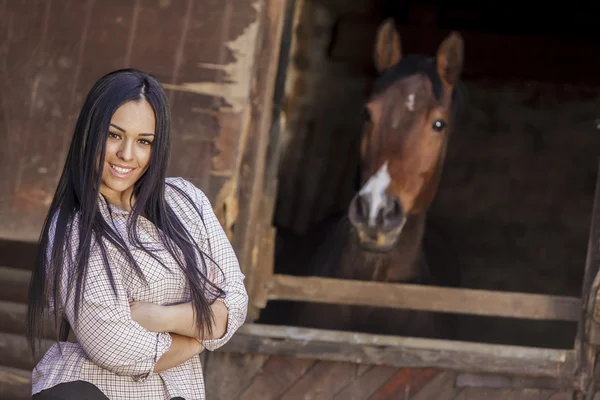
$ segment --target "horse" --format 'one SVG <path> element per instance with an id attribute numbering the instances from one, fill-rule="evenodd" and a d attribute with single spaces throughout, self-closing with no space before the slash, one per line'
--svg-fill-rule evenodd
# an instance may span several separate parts
<path id="1" fill-rule="evenodd" d="M 316 233 L 328 232 L 329 236 L 320 248 L 311 275 L 367 281 L 424 284 L 444 284 L 440 276 L 452 277 L 453 273 L 442 268 L 431 269 L 424 251 L 424 238 L 427 222 L 427 212 L 435 196 L 443 168 L 448 142 L 455 118 L 458 87 L 463 61 L 463 40 L 459 33 L 453 31 L 442 41 L 434 57 L 419 55 L 402 55 L 400 37 L 392 18 L 382 22 L 377 31 L 374 45 L 374 63 L 378 76 L 364 105 L 367 117 L 363 129 L 360 147 L 359 186 L 343 217 L 338 219 L 332 232 L 318 225 Z M 308 325 L 314 328 L 334 329 L 427 337 L 439 337 L 439 319 L 433 313 L 377 307 L 348 306 L 304 303 L 295 314 L 299 325 Z"/>

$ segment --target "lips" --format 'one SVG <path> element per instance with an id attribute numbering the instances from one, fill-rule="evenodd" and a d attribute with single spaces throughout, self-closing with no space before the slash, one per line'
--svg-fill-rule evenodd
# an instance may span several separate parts
<path id="1" fill-rule="evenodd" d="M 117 177 L 120 178 L 125 178 L 130 176 L 134 170 L 135 168 L 128 167 L 109 163 L 110 169 L 112 174 Z"/>

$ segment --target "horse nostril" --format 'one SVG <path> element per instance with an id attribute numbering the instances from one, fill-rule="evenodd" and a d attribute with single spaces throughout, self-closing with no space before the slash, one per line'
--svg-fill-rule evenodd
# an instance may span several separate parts
<path id="1" fill-rule="evenodd" d="M 390 200 L 386 206 L 385 213 L 385 215 L 386 219 L 396 218 L 394 217 L 402 216 L 403 213 L 402 206 L 399 199 L 394 197 L 394 198 L 390 199 Z"/>
<path id="2" fill-rule="evenodd" d="M 404 220 L 404 211 L 401 203 L 398 198 L 395 197 L 390 199 L 387 203 L 385 208 L 384 217 L 386 224 L 388 228 L 394 228 L 399 225 L 401 225 Z"/>
<path id="3" fill-rule="evenodd" d="M 369 211 L 369 207 L 368 200 L 363 196 L 359 195 L 357 198 L 356 203 L 356 209 L 357 215 L 360 219 L 364 221 L 364 220 L 368 219 Z"/>
<path id="4" fill-rule="evenodd" d="M 351 222 L 355 225 L 365 225 L 368 223 L 370 212 L 370 205 L 368 196 L 358 194 L 352 201 L 349 208 L 349 213 L 348 215 Z"/>

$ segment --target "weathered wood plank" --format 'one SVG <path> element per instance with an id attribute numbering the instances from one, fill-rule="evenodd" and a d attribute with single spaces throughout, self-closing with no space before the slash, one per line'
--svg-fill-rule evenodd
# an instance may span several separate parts
<path id="1" fill-rule="evenodd" d="M 372 366 L 367 364 L 358 364 L 357 367 L 356 375 L 359 376 L 360 376 L 368 371 Z"/>
<path id="2" fill-rule="evenodd" d="M 353 382 L 357 375 L 357 366 L 351 363 L 341 362 L 319 361 L 302 377 L 296 381 L 282 397 L 282 400 L 329 400 L 337 393 Z"/>
<path id="3" fill-rule="evenodd" d="M 6 28 L 4 60 L 2 87 L 3 92 L 9 94 L 3 102 L 3 129 L 1 135 L 5 144 L 0 152 L 0 174 L 3 178 L 0 188 L 0 237 L 34 241 L 37 237 L 58 177 L 57 171 L 65 159 L 61 157 L 67 138 L 72 130 L 73 116 L 67 105 L 73 100 L 73 88 L 76 84 L 80 63 L 81 49 L 85 46 L 87 22 L 90 14 L 89 1 L 71 2 L 54 2 L 10 1 L 5 11 L 8 15 L 10 27 Z"/>
<path id="4" fill-rule="evenodd" d="M 580 385 L 577 389 L 586 392 L 588 384 L 592 388 L 598 384 L 596 371 L 597 347 L 599 343 L 599 321 L 594 312 L 600 301 L 598 297 L 600 293 L 600 274 L 599 270 L 600 260 L 600 163 L 596 177 L 596 183 L 590 228 L 587 247 L 585 268 L 582 283 L 582 290 L 581 299 L 582 303 L 575 341 L 575 348 L 578 355 L 576 368 L 581 378 L 577 380 Z"/>
<path id="5" fill-rule="evenodd" d="M 578 321 L 581 314 L 581 301 L 574 297 L 470 289 L 381 282 L 373 282 L 317 277 L 301 277 L 285 275 L 275 275 L 269 285 L 269 300 L 287 300 L 380 307 L 384 303 L 386 307 L 428 311 L 542 320 L 555 320 Z"/>
<path id="6" fill-rule="evenodd" d="M 455 377 L 455 373 L 453 372 L 445 371 L 435 377 L 421 390 L 409 400 L 452 400 L 459 394 L 462 389 L 455 387 L 454 383 Z"/>
<path id="7" fill-rule="evenodd" d="M 393 400 L 403 398 L 409 399 L 420 391 L 423 387 L 427 385 L 429 381 L 440 373 L 440 371 L 429 368 L 401 368 L 375 393 L 371 396 L 369 400 Z"/>
<path id="8" fill-rule="evenodd" d="M 31 371 L 18 369 L 8 367 L 0 366 L 0 395 L 3 399 L 20 400 L 31 399 Z"/>
<path id="9" fill-rule="evenodd" d="M 0 332 L 9 333 L 17 335 L 25 335 L 26 331 L 27 315 L 27 304 L 7 301 L 0 301 Z M 56 337 L 56 332 L 53 317 L 49 316 L 47 319 L 44 338 L 53 339 Z"/>
<path id="10" fill-rule="evenodd" d="M 28 299 L 28 290 L 31 273 L 30 271 L 20 269 L 5 267 L 0 267 L 0 301 L 5 301 L 27 303 Z"/>
<path id="11" fill-rule="evenodd" d="M 347 387 L 332 398 L 336 400 L 357 399 L 355 400 L 364 399 L 368 399 L 389 379 L 396 373 L 397 369 L 392 367 L 384 366 L 376 366 L 371 369 L 356 379 Z"/>
<path id="12" fill-rule="evenodd" d="M 0 266 L 5 266 L 27 270 L 31 270 L 35 261 L 37 249 L 37 244 L 35 243 L 24 242 L 4 240 L 0 240 Z"/>
<path id="13" fill-rule="evenodd" d="M 568 379 L 574 356 L 572 351 L 483 344 L 442 340 L 407 338 L 310 329 L 252 324 L 245 324 L 224 348 L 225 351 L 244 352 L 255 354 L 288 355 L 295 355 L 300 358 L 318 359 L 365 364 L 386 365 L 400 367 L 436 367 L 467 371 L 535 375 Z M 9 358 L 18 359 L 28 352 L 24 337 L 18 335 L 24 329 L 25 305 L 10 303 L 0 303 L 0 315 L 18 327 L 13 330 L 7 329 L 14 334 L 1 336 L 0 357 L 5 353 L 14 354 Z"/>
<path id="14" fill-rule="evenodd" d="M 244 400 L 265 399 L 263 400 L 277 399 L 298 379 L 306 373 L 316 362 L 312 360 L 302 359 L 302 360 L 291 357 L 278 357 L 270 358 L 243 394 L 239 396 L 239 400 Z"/>
<path id="15" fill-rule="evenodd" d="M 562 393 L 557 393 L 550 396 L 547 400 L 573 400 L 572 392 L 560 392 Z M 597 396 L 593 398 L 595 399 L 593 400 L 600 400 L 596 398 L 599 396 Z"/>
<path id="16" fill-rule="evenodd" d="M 553 395 L 552 391 L 536 389 L 494 389 L 472 388 L 466 388 L 453 400 L 504 400 L 508 399 L 515 400 L 546 400 Z"/>
<path id="17" fill-rule="evenodd" d="M 259 261 L 256 254 L 261 250 L 268 251 L 261 244 L 261 229 L 263 225 L 270 225 L 271 219 L 261 211 L 265 181 L 265 173 L 268 145 L 272 119 L 273 96 L 278 65 L 286 2 L 278 0 L 267 0 L 262 3 L 261 17 L 257 23 L 261 25 L 257 40 L 257 57 L 251 82 L 249 118 L 248 125 L 244 127 L 248 132 L 242 149 L 239 184 L 239 221 L 236 225 L 232 241 L 237 249 L 236 253 L 248 278 L 249 295 L 252 301 L 258 286 L 253 276 L 256 270 L 262 268 L 272 268 L 271 264 L 262 265 L 258 262 L 274 255 L 262 254 Z"/>
<path id="18" fill-rule="evenodd" d="M 207 193 L 221 222 L 229 233 L 234 223 L 245 224 L 244 217 L 237 218 L 238 183 L 242 156 L 246 142 L 251 89 L 258 93 L 265 91 L 264 98 L 270 99 L 269 86 L 256 84 L 257 74 L 263 82 L 273 79 L 270 73 L 256 74 L 261 10 L 264 0 L 244 0 L 232 2 L 124 2 L 116 0 L 90 1 L 60 3 L 32 1 L 4 2 L 4 14 L 0 22 L 10 36 L 7 40 L 7 66 L 5 88 L 11 100 L 3 102 L 7 124 L 6 146 L 0 149 L 0 170 L 10 178 L 0 183 L 0 237 L 35 242 L 62 165 L 79 107 L 88 89 L 101 74 L 122 67 L 140 68 L 153 74 L 164 84 L 172 104 L 173 156 L 168 175 L 188 178 Z M 264 36 L 276 44 L 277 40 L 270 29 Z M 265 50 L 275 54 L 277 47 L 267 43 Z M 108 47 L 112 49 L 110 57 L 106 57 Z M 275 1 L 273 7 L 284 3 Z M 241 240 L 253 238 L 249 235 Z"/>
<path id="19" fill-rule="evenodd" d="M 205 352 L 203 359 L 203 367 L 206 390 L 212 400 L 220 400 L 239 399 L 244 390 L 250 385 L 255 375 L 259 373 L 270 356 L 263 355 L 226 353 L 218 351 L 216 352 Z"/>
<path id="20" fill-rule="evenodd" d="M 302 165 L 301 160 L 305 150 L 305 145 L 304 141 L 306 137 L 305 130 L 299 131 L 295 129 L 291 131 L 288 127 L 296 128 L 296 119 L 300 118 L 297 110 L 300 105 L 300 97 L 297 92 L 301 93 L 302 89 L 310 88 L 299 69 L 294 59 L 300 55 L 304 61 L 304 53 L 310 46 L 310 38 L 311 34 L 309 21 L 312 2 L 303 0 L 294 0 L 293 17 L 291 22 L 293 35 L 290 41 L 289 55 L 291 59 L 286 72 L 286 82 L 284 92 L 284 121 L 282 135 L 282 147 L 281 162 L 278 168 L 278 177 L 286 177 L 278 185 L 278 204 L 275 219 L 279 226 L 289 226 L 292 222 L 292 218 L 294 214 L 297 192 L 289 187 L 296 188 L 297 176 Z M 297 126 L 304 128 L 301 124 Z"/>
<path id="21" fill-rule="evenodd" d="M 126 25 L 130 31 L 121 35 L 121 40 L 127 44 L 127 48 L 121 54 L 124 58 L 124 66 L 150 71 L 163 83 L 172 83 L 173 72 L 177 67 L 177 54 L 180 50 L 181 43 L 186 40 L 187 29 L 193 11 L 188 8 L 195 2 L 165 2 L 160 5 L 146 1 L 128 2 L 127 6 L 133 18 Z M 213 51 L 219 41 L 218 37 L 213 37 L 206 44 L 207 51 Z M 205 7 L 208 16 L 217 8 L 211 4 Z M 218 24 L 210 23 L 211 28 L 217 28 Z M 124 3 L 117 1 L 111 8 Z M 173 109 L 174 116 L 178 115 L 178 110 Z M 93 48 L 94 54 L 98 54 Z"/>
<path id="22" fill-rule="evenodd" d="M 275 55 L 265 51 L 259 59 L 260 64 L 266 63 L 267 67 L 275 76 L 274 82 L 269 81 L 269 89 L 274 93 L 269 99 L 271 111 L 264 107 L 262 112 L 271 114 L 268 120 L 263 120 L 261 129 L 268 129 L 268 137 L 261 137 L 267 144 L 261 150 L 264 154 L 264 164 L 260 164 L 265 171 L 261 176 L 263 187 L 260 197 L 258 214 L 256 218 L 257 228 L 257 240 L 254 245 L 254 255 L 252 265 L 252 271 L 248 284 L 251 301 L 249 315 L 251 320 L 257 319 L 259 315 L 259 310 L 266 306 L 267 294 L 265 282 L 269 281 L 274 273 L 275 229 L 271 227 L 278 193 L 279 158 L 281 149 L 280 141 L 281 129 L 280 108 L 283 96 L 291 32 L 291 25 L 294 13 L 294 1 L 287 1 L 284 5 L 280 3 L 276 5 L 271 2 L 267 4 L 268 15 L 265 24 L 268 31 L 267 37 L 279 38 L 276 42 L 266 38 L 265 44 L 274 47 L 279 47 L 276 66 L 272 59 Z"/>
<path id="23" fill-rule="evenodd" d="M 217 216 L 231 240 L 233 224 L 244 222 L 238 218 L 238 190 L 241 159 L 246 143 L 250 93 L 255 63 L 262 2 L 253 0 L 243 0 L 235 4 L 228 2 L 177 2 L 176 8 L 182 3 L 186 9 L 182 22 L 173 26 L 181 32 L 173 49 L 173 63 L 165 73 L 163 80 L 173 107 L 173 128 L 178 134 L 174 136 L 173 151 L 174 156 L 169 170 L 169 174 L 182 174 L 188 178 L 208 195 Z M 153 47 L 154 40 L 139 39 L 141 46 Z M 146 57 L 147 69 L 156 64 L 156 60 Z M 170 35 L 163 35 L 162 44 L 171 41 Z M 154 11 L 154 18 L 161 18 L 161 14 Z M 146 28 L 153 29 L 151 22 Z M 246 265 L 241 261 L 243 270 Z"/>
<path id="24" fill-rule="evenodd" d="M 0 301 L 0 332 L 22 335 L 25 334 L 26 328 L 26 319 L 27 305 L 19 303 Z"/>
<path id="25" fill-rule="evenodd" d="M 258 354 L 286 355 L 306 359 L 315 359 L 369 364 L 408 368 L 437 368 L 470 372 L 516 374 L 531 376 L 543 376 L 561 379 L 567 379 L 573 375 L 574 351 L 560 350 L 439 340 L 388 336 L 257 324 L 245 324 L 223 349 L 229 351 Z"/>
<path id="26" fill-rule="evenodd" d="M 34 359 L 28 346 L 26 338 L 24 336 L 0 332 L 0 360 L 3 366 L 27 370 L 31 370 L 39 360 Z M 43 339 L 41 348 L 40 357 L 42 356 L 53 343 L 52 341 Z"/>
<path id="27" fill-rule="evenodd" d="M 530 388 L 558 390 L 565 389 L 567 383 L 556 379 L 519 376 L 509 376 L 471 373 L 459 373 L 456 378 L 456 387 L 463 387 L 498 388 Z"/>
<path id="28" fill-rule="evenodd" d="M 276 230 L 273 228 L 264 224 L 261 230 L 259 230 L 259 236 L 256 244 L 258 252 L 256 259 L 255 267 L 252 272 L 252 306 L 263 309 L 265 307 L 268 299 L 268 288 L 267 284 L 272 278 L 274 271 L 274 258 L 276 235 Z"/>

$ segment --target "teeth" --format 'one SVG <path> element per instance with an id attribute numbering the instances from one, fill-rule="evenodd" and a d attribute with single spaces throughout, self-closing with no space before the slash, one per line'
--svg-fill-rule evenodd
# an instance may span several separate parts
<path id="1" fill-rule="evenodd" d="M 131 171 L 133 169 L 122 168 L 111 164 L 111 167 L 116 171 L 121 174 L 125 174 Z"/>

